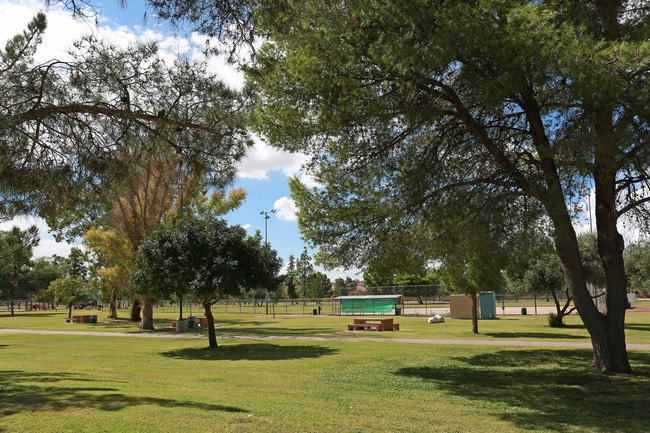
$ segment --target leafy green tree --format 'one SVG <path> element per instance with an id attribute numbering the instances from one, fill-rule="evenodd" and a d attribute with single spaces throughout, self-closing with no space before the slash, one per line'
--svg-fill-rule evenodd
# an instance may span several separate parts
<path id="1" fill-rule="evenodd" d="M 473 187 L 495 197 L 525 198 L 541 205 L 552 227 L 553 246 L 562 263 L 575 304 L 591 337 L 595 369 L 610 372 L 630 372 L 623 327 L 627 300 L 622 237 L 616 225 L 622 215 L 638 216 L 641 222 L 647 222 L 648 201 L 639 193 L 648 179 L 648 101 L 647 82 L 650 51 L 649 5 L 629 1 L 611 2 L 518 1 L 378 2 L 345 1 L 336 3 L 307 0 L 286 4 L 279 11 L 275 1 L 255 3 L 256 26 L 274 39 L 260 50 L 256 67 L 250 69 L 249 76 L 261 92 L 258 118 L 261 131 L 276 145 L 313 154 L 316 177 L 322 184 L 342 186 L 340 193 L 327 191 L 347 214 L 374 220 L 378 226 L 399 218 L 403 230 L 435 220 L 436 201 L 447 194 Z M 571 211 L 584 185 L 593 186 L 599 255 L 606 281 L 607 312 L 603 315 L 591 300 Z M 373 224 L 340 228 L 339 238 L 376 228 Z M 328 224 L 338 216 L 332 209 L 312 210 L 314 214 L 330 212 L 322 224 Z M 348 182 L 365 182 L 347 189 Z M 351 190 L 363 192 L 362 197 L 350 194 Z"/>
<path id="2" fill-rule="evenodd" d="M 77 303 L 83 302 L 89 293 L 87 283 L 81 278 L 77 277 L 65 276 L 52 281 L 49 287 L 49 292 L 52 293 L 54 298 L 58 304 L 64 304 L 68 309 L 68 318 L 71 318 L 73 306 Z"/>
<path id="3" fill-rule="evenodd" d="M 87 254 L 79 248 L 74 247 L 67 258 L 63 261 L 63 275 L 49 283 L 48 291 L 57 303 L 66 305 L 68 309 L 68 318 L 72 317 L 72 309 L 75 304 L 84 302 L 92 293 L 88 280 Z"/>
<path id="4" fill-rule="evenodd" d="M 629 245 L 626 251 L 625 258 L 626 270 L 626 274 L 628 278 L 628 287 L 631 292 L 638 292 L 646 296 L 650 296 L 650 244 L 646 242 Z"/>
<path id="5" fill-rule="evenodd" d="M 56 279 L 61 277 L 63 271 L 60 264 L 61 257 L 56 256 L 50 257 L 40 257 L 32 261 L 29 271 L 24 277 L 22 285 L 25 287 L 27 292 L 34 294 L 40 299 L 46 299 L 50 306 L 54 307 L 54 299 L 47 297 L 46 292 L 50 283 Z"/>
<path id="6" fill-rule="evenodd" d="M 565 283 L 561 264 L 558 257 L 551 252 L 544 255 L 532 258 L 528 268 L 524 275 L 523 282 L 528 290 L 536 294 L 551 293 L 557 311 L 549 317 L 550 325 L 554 327 L 563 327 L 563 317 L 572 313 L 575 308 L 571 305 L 572 297 Z M 565 299 L 562 304 L 559 294 L 561 292 L 565 293 Z"/>
<path id="7" fill-rule="evenodd" d="M 2 290 L 8 294 L 4 296 L 9 299 L 11 315 L 14 316 L 14 298 L 19 295 L 19 279 L 28 272 L 33 248 L 38 245 L 40 239 L 37 226 L 32 226 L 24 231 L 15 226 L 10 231 L 0 232 L 0 276 L 4 290 Z"/>
<path id="8" fill-rule="evenodd" d="M 297 276 L 296 267 L 296 261 L 294 256 L 290 255 L 288 260 L 286 276 L 285 278 L 287 290 L 287 296 L 291 299 L 295 299 L 299 297 L 297 292 L 296 281 Z"/>
<path id="9" fill-rule="evenodd" d="M 439 274 L 446 287 L 455 293 L 466 294 L 472 298 L 472 332 L 478 335 L 478 295 L 480 291 L 491 290 L 501 287 L 503 283 L 501 270 L 505 268 L 509 257 L 506 241 L 511 233 L 502 231 L 503 225 L 503 216 L 491 211 L 490 207 L 496 204 L 487 200 L 480 205 L 485 212 L 480 212 L 460 218 L 458 213 L 452 210 L 448 216 L 441 221 L 446 228 L 441 232 L 436 240 L 434 249 L 441 263 Z"/>
<path id="10" fill-rule="evenodd" d="M 296 263 L 296 274 L 301 292 L 301 296 L 306 297 L 307 295 L 308 281 L 311 276 L 314 272 L 314 268 L 311 260 L 311 256 L 309 255 L 306 246 Z"/>
<path id="11" fill-rule="evenodd" d="M 109 307 L 108 318 L 117 318 L 117 299 L 126 292 L 129 277 L 134 270 L 134 254 L 133 247 L 124 233 L 114 229 L 106 230 L 92 229 L 84 234 L 84 243 L 92 254 L 97 271 L 98 276 L 101 281 L 103 296 L 107 295 Z"/>
<path id="12" fill-rule="evenodd" d="M 332 292 L 332 283 L 327 275 L 321 272 L 313 272 L 307 279 L 307 296 L 311 298 L 320 298 L 327 297 L 331 296 Z"/>
<path id="13" fill-rule="evenodd" d="M 161 296 L 181 288 L 196 297 L 202 303 L 209 326 L 209 347 L 214 348 L 218 347 L 214 326 L 214 317 L 211 310 L 212 305 L 227 296 L 240 294 L 243 288 L 276 290 L 280 283 L 278 272 L 282 264 L 276 252 L 262 244 L 260 236 L 247 236 L 245 230 L 238 226 L 230 227 L 224 220 L 211 218 L 206 219 L 186 217 L 173 226 L 164 226 L 155 231 L 141 246 L 136 256 L 137 269 L 132 278 L 131 283 L 135 290 Z"/>

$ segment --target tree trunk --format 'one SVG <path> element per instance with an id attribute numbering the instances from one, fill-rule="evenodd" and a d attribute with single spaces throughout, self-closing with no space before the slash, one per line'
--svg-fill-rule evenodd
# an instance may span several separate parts
<path id="1" fill-rule="evenodd" d="M 472 333 L 475 334 L 479 334 L 478 325 L 478 307 L 477 294 L 473 293 L 470 295 L 472 299 Z"/>
<path id="2" fill-rule="evenodd" d="M 71 319 L 72 315 L 72 312 L 73 302 L 70 302 L 68 305 L 68 310 L 69 314 L 68 315 L 68 319 Z"/>
<path id="3" fill-rule="evenodd" d="M 214 317 L 211 311 L 211 305 L 212 305 L 210 301 L 203 301 L 205 315 L 208 321 L 208 330 L 209 348 L 213 349 L 218 347 L 218 343 L 216 337 L 216 333 L 214 325 Z"/>
<path id="4" fill-rule="evenodd" d="M 626 297 L 624 269 L 622 275 L 622 280 L 615 269 L 605 267 L 608 295 L 607 299 L 608 311 L 605 315 L 599 311 L 594 303 L 586 283 L 576 236 L 568 217 L 565 224 L 559 224 L 555 221 L 555 236 L 556 248 L 563 264 L 567 283 L 573 296 L 574 303 L 578 312 L 590 335 L 593 348 L 594 360 L 594 368 L 604 372 L 631 372 L 626 349 L 624 331 L 624 318 L 626 303 L 621 303 L 620 291 Z M 619 261 L 622 266 L 622 254 Z"/>
<path id="5" fill-rule="evenodd" d="M 594 179 L 596 190 L 596 201 L 595 211 L 598 240 L 598 250 L 605 274 L 606 294 L 606 311 L 601 321 L 605 325 L 597 327 L 598 334 L 592 333 L 592 342 L 594 346 L 594 366 L 601 371 L 624 372 L 630 372 L 631 369 L 626 349 L 624 327 L 627 304 L 627 282 L 623 259 L 624 241 L 617 227 L 618 214 L 616 200 L 616 170 L 612 168 L 612 162 L 600 164 L 595 174 Z M 606 140 L 596 149 L 596 160 L 615 161 Z M 606 132 L 600 135 L 607 137 Z"/>
<path id="6" fill-rule="evenodd" d="M 143 296 L 142 299 L 143 306 L 142 311 L 142 319 L 140 329 L 145 330 L 155 330 L 153 323 L 153 299 L 148 296 Z"/>
<path id="7" fill-rule="evenodd" d="M 140 322 L 141 320 L 141 312 L 142 306 L 141 301 L 139 297 L 136 297 L 133 302 L 130 315 L 130 321 L 135 322 Z"/>
<path id="8" fill-rule="evenodd" d="M 111 300 L 109 309 L 109 313 L 108 317 L 113 319 L 117 319 L 117 304 L 116 306 L 117 300 L 117 293 L 114 289 L 111 294 Z"/>

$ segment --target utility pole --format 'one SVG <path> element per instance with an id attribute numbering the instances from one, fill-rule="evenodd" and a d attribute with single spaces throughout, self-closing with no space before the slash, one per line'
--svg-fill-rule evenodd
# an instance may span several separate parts
<path id="1" fill-rule="evenodd" d="M 268 220 L 270 217 L 270 215 L 276 213 L 276 209 L 272 208 L 272 209 L 268 211 L 263 211 L 265 210 L 260 211 L 260 215 L 263 215 L 264 221 L 265 244 L 267 248 L 269 247 L 268 240 Z M 269 315 L 268 300 L 269 302 L 268 288 L 265 288 L 265 300 L 266 314 Z"/>

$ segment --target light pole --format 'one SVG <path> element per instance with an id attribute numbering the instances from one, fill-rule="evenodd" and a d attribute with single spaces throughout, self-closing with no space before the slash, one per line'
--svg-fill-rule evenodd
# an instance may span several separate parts
<path id="1" fill-rule="evenodd" d="M 265 246 L 267 247 L 269 246 L 268 241 L 268 218 L 269 220 L 271 214 L 275 213 L 276 211 L 273 207 L 272 209 L 268 211 L 263 211 L 265 210 L 260 211 L 260 215 L 264 215 L 263 216 L 265 224 L 264 226 L 265 232 Z M 265 289 L 265 300 L 266 314 L 268 315 L 269 311 L 268 310 L 268 304 L 269 298 L 268 293 L 268 289 Z"/>
<path id="2" fill-rule="evenodd" d="M 586 210 L 588 214 L 590 233 L 593 233 L 593 229 L 591 213 L 591 204 L 590 202 L 591 190 L 585 186 L 581 188 L 583 196 L 584 196 L 586 205 Z"/>
<path id="3" fill-rule="evenodd" d="M 265 231 L 265 244 L 268 245 L 268 219 L 270 218 L 270 214 L 276 213 L 276 209 L 272 209 L 268 211 L 261 210 L 263 211 L 259 211 L 261 216 L 262 214 L 265 221 L 265 227 L 264 225 Z"/>

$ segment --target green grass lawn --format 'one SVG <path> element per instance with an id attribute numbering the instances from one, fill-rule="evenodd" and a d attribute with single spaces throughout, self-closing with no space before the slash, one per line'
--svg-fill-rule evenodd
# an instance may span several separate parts
<path id="1" fill-rule="evenodd" d="M 217 315 L 219 350 L 207 350 L 205 338 L 140 338 L 75 335 L 0 334 L 0 432 L 410 432 L 648 432 L 647 408 L 650 404 L 650 352 L 629 351 L 634 375 L 603 375 L 590 369 L 590 349 L 522 348 L 417 344 L 361 341 L 358 336 L 382 338 L 505 339 L 588 342 L 588 336 L 576 317 L 567 318 L 568 328 L 550 329 L 545 316 L 514 316 L 479 322 L 480 336 L 472 336 L 468 320 L 448 320 L 444 324 L 428 325 L 425 317 L 399 317 L 400 332 L 344 332 L 351 318 L 323 316 L 272 317 L 245 315 Z M 65 312 L 30 312 L 11 317 L 0 315 L 0 328 L 117 332 L 137 332 L 137 323 L 105 320 L 99 311 L 99 324 L 65 324 Z M 628 313 L 627 342 L 649 343 L 650 313 Z M 345 341 L 264 340 L 264 336 L 301 336 L 346 337 Z M 156 310 L 156 335 L 172 333 L 169 323 L 175 314 Z M 243 336 L 260 335 L 258 339 L 236 339 Z"/>

